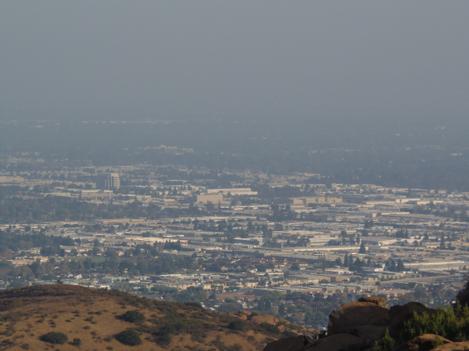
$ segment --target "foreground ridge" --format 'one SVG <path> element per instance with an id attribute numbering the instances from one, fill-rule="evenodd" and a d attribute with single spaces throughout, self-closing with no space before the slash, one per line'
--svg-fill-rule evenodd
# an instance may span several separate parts
<path id="1" fill-rule="evenodd" d="M 148 351 L 171 350 L 245 350 L 250 351 L 261 350 L 267 343 L 279 338 L 287 331 L 287 325 L 280 321 L 275 325 L 268 325 L 247 314 L 239 315 L 221 314 L 208 311 L 196 304 L 184 304 L 156 301 L 112 290 L 105 290 L 59 284 L 55 285 L 36 286 L 0 292 L 0 350 L 109 350 L 122 351 L 131 349 Z"/>

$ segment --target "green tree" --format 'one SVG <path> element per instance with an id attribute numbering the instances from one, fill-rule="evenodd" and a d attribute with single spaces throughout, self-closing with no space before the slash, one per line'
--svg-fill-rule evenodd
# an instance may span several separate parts
<path id="1" fill-rule="evenodd" d="M 375 351 L 393 351 L 396 344 L 395 340 L 390 336 L 389 331 L 390 330 L 386 329 L 384 336 L 379 340 L 375 342 L 374 346 L 372 350 Z"/>

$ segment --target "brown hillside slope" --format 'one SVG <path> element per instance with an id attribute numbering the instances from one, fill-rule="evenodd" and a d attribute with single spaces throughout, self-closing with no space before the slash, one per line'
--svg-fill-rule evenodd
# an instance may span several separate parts
<path id="1" fill-rule="evenodd" d="M 208 350 L 212 351 L 225 350 L 243 350 L 248 351 L 261 350 L 269 342 L 281 336 L 271 328 L 265 328 L 253 322 L 239 319 L 231 315 L 212 313 L 197 306 L 155 301 L 111 291 L 91 289 L 77 286 L 52 285 L 34 287 L 0 292 L 0 350 L 53 350 L 76 351 L 81 350 L 112 351 L 143 350 L 147 351 L 172 350 Z M 122 337 L 123 343 L 115 337 L 120 333 L 129 330 L 133 330 Z M 125 343 L 137 344 L 132 346 Z"/>

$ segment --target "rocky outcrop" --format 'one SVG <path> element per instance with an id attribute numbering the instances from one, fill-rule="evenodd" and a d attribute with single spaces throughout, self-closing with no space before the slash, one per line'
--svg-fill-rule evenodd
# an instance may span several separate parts
<path id="1" fill-rule="evenodd" d="M 342 333 L 329 336 L 325 338 L 319 339 L 317 342 L 305 349 L 305 351 L 332 351 L 355 350 L 359 350 L 367 346 L 366 341 L 359 337 L 351 334 Z"/>
<path id="2" fill-rule="evenodd" d="M 448 343 L 438 347 L 435 348 L 431 351 L 465 351 L 469 350 L 469 343 L 467 340 L 466 342 L 462 342 Z"/>
<path id="3" fill-rule="evenodd" d="M 378 350 L 407 351 L 456 351 L 469 350 L 469 340 L 468 319 L 466 310 L 456 309 L 452 311 L 443 309 L 436 310 L 428 308 L 421 303 L 413 302 L 388 308 L 384 297 L 362 297 L 358 301 L 345 304 L 330 314 L 327 333 L 318 336 L 316 340 L 297 337 L 281 340 L 268 345 L 264 351 L 374 351 Z M 469 281 L 457 296 L 457 300 L 460 305 L 469 307 Z M 447 339 L 439 335 L 426 333 L 410 339 L 411 337 L 427 331 L 439 332 L 443 335 L 455 337 L 453 341 Z M 415 315 L 424 315 L 419 319 L 413 319 Z M 405 324 L 412 319 L 412 323 Z"/>
<path id="4" fill-rule="evenodd" d="M 411 302 L 404 305 L 400 305 L 392 306 L 389 311 L 389 316 L 390 318 L 388 326 L 391 336 L 395 338 L 400 336 L 400 333 L 403 327 L 405 322 L 409 320 L 414 314 L 421 314 L 425 312 L 433 312 L 434 310 L 428 308 L 422 304 L 417 302 Z"/>
<path id="5" fill-rule="evenodd" d="M 327 337 L 323 337 L 316 340 L 309 338 L 298 337 L 282 339 L 268 345 L 263 351 L 327 351 L 354 350 L 360 350 L 370 346 L 377 340 L 382 338 L 390 322 L 390 311 L 386 307 L 386 301 L 382 298 L 376 297 L 363 298 L 356 302 L 349 303 L 342 306 L 330 315 L 327 333 Z"/>
<path id="6" fill-rule="evenodd" d="M 364 297 L 355 302 L 346 304 L 331 313 L 326 334 L 315 340 L 302 337 L 296 337 L 280 340 L 268 345 L 263 351 L 370 351 L 378 349 L 401 351 L 450 351 L 469 350 L 469 342 L 455 343 L 438 335 L 430 334 L 423 334 L 409 341 L 403 340 L 405 325 L 415 314 L 425 313 L 430 314 L 438 312 L 419 303 L 413 302 L 388 308 L 386 300 L 380 297 Z M 468 304 L 469 284 L 458 296 L 459 302 Z"/>
<path id="7" fill-rule="evenodd" d="M 451 343 L 451 341 L 442 337 L 438 335 L 432 334 L 424 334 L 417 337 L 408 342 L 402 350 L 403 351 L 428 351 L 433 350 L 438 346 L 446 344 Z"/>
<path id="8" fill-rule="evenodd" d="M 314 344 L 314 340 L 306 336 L 302 335 L 300 336 L 290 337 L 281 339 L 273 342 L 267 345 L 264 349 L 264 351 L 302 351 L 307 349 Z"/>
<path id="9" fill-rule="evenodd" d="M 384 307 L 388 307 L 388 304 L 386 298 L 381 296 L 366 296 L 358 299 L 359 302 L 366 302 L 373 303 L 379 306 Z"/>
<path id="10" fill-rule="evenodd" d="M 373 302 L 362 302 L 354 302 L 344 305 L 339 309 L 331 313 L 327 330 L 328 335 L 332 335 L 342 333 L 357 334 L 360 327 L 383 327 L 383 331 L 389 323 L 389 310 Z"/>

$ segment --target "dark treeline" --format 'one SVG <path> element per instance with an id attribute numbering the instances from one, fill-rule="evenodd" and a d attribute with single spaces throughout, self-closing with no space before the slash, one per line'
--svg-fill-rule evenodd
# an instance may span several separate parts
<path id="1" fill-rule="evenodd" d="M 0 223 L 12 224 L 17 223 L 30 223 L 67 220 L 76 221 L 80 221 L 111 218 L 146 218 L 153 219 L 171 216 L 180 215 L 199 214 L 199 209 L 162 209 L 158 206 L 154 205 L 145 205 L 138 202 L 134 202 L 126 205 L 102 204 L 95 204 L 83 202 L 76 199 L 55 197 L 51 196 L 40 198 L 27 199 L 17 196 L 5 196 L 0 199 Z"/>
<path id="2" fill-rule="evenodd" d="M 69 246 L 74 245 L 75 242 L 71 238 L 54 236 L 47 235 L 40 231 L 29 231 L 25 233 L 24 232 L 20 233 L 13 230 L 6 230 L 4 231 L 0 230 L 0 253 L 7 256 L 9 251 L 14 252 L 22 250 L 28 250 L 34 248 L 39 248 L 43 251 L 59 251 L 61 245 Z"/>

